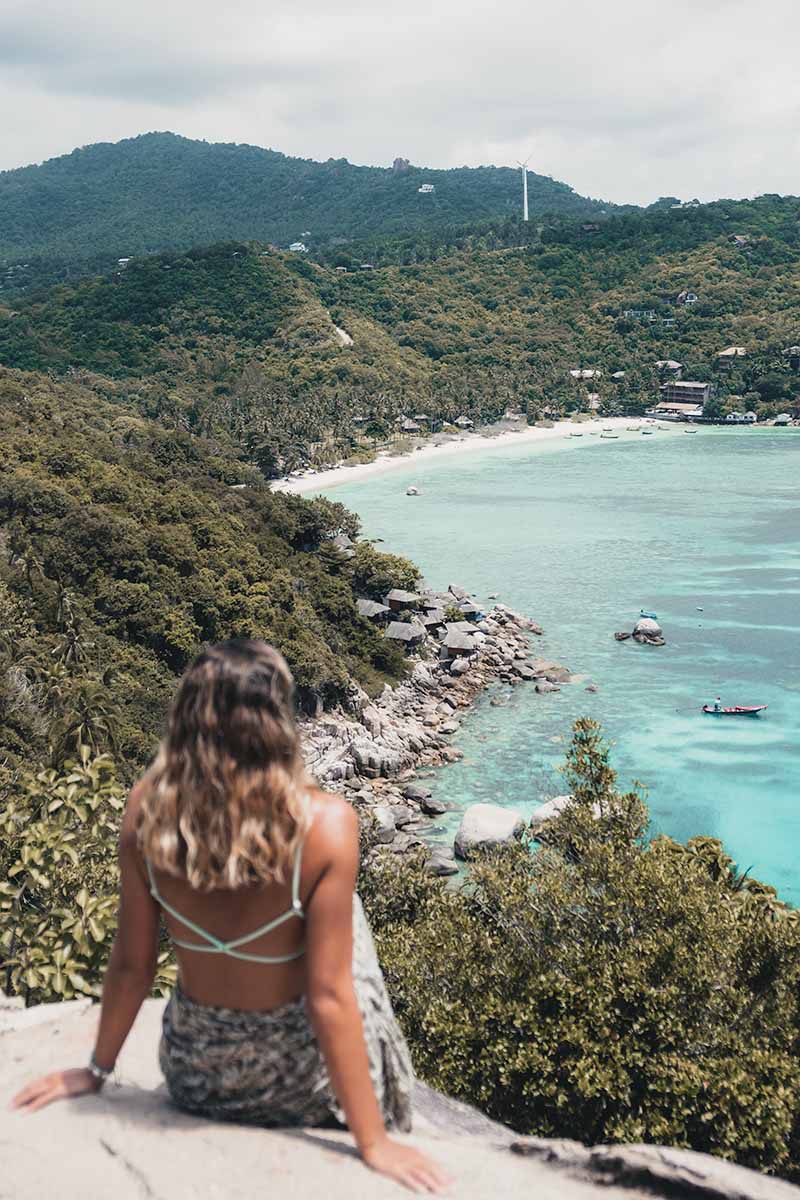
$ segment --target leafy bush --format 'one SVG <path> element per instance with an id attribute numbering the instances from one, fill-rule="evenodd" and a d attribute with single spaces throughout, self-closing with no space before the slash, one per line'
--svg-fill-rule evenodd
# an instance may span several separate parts
<path id="1" fill-rule="evenodd" d="M 100 994 L 103 970 L 113 942 L 118 901 L 117 834 L 124 801 L 110 758 L 103 756 L 92 759 L 85 747 L 77 762 L 71 763 L 62 775 L 49 769 L 4 780 L 0 822 L 0 960 L 3 990 L 24 996 L 29 1004 Z M 161 994 L 175 982 L 166 947 L 160 953 L 156 991 Z"/>
<path id="2" fill-rule="evenodd" d="M 367 873 L 364 893 L 391 994 L 420 1074 L 427 1082 L 472 1103 L 524 1133 L 575 1138 L 588 1143 L 643 1141 L 689 1147 L 790 1176 L 800 1176 L 800 1063 L 798 1059 L 800 938 L 797 916 L 778 902 L 773 889 L 739 877 L 717 841 L 697 838 L 684 847 L 666 838 L 645 841 L 646 809 L 638 793 L 619 794 L 595 725 L 580 720 L 565 770 L 575 802 L 548 830 L 547 844 L 533 853 L 530 842 L 487 856 L 471 868 L 466 885 L 456 892 L 424 874 L 421 864 Z"/>

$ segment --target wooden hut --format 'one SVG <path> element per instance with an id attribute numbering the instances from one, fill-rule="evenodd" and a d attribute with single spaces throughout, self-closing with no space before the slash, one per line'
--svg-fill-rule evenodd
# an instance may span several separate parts
<path id="1" fill-rule="evenodd" d="M 418 606 L 420 597 L 416 594 L 400 589 L 392 589 L 384 598 L 384 603 L 394 612 L 401 612 L 413 610 Z"/>
<path id="2" fill-rule="evenodd" d="M 391 610 L 388 606 L 369 599 L 358 599 L 356 605 L 359 615 L 377 624 L 387 623 L 391 615 Z"/>
<path id="3" fill-rule="evenodd" d="M 385 635 L 387 639 L 394 641 L 402 645 L 408 651 L 418 647 L 425 639 L 425 630 L 422 624 L 397 621 L 392 621 L 389 625 Z"/>

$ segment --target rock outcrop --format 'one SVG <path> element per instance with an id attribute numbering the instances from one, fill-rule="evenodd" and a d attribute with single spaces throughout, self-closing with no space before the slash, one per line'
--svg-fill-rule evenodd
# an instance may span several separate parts
<path id="1" fill-rule="evenodd" d="M 394 834 L 384 810 L 377 818 L 379 845 L 384 853 L 403 853 L 422 844 L 417 835 L 425 826 L 409 827 L 429 816 L 441 816 L 447 809 L 415 775 L 419 770 L 459 760 L 461 753 L 450 741 L 459 730 L 462 715 L 488 686 L 499 683 L 511 686 L 533 685 L 538 693 L 554 692 L 574 677 L 563 664 L 531 655 L 531 637 L 543 633 L 539 625 L 502 604 L 497 604 L 477 622 L 458 622 L 458 631 L 466 643 L 467 653 L 450 661 L 441 657 L 442 646 L 430 637 L 423 646 L 408 679 L 372 699 L 356 688 L 348 706 L 303 722 L 301 728 L 308 767 L 321 786 L 343 792 L 357 808 L 370 809 L 379 806 L 395 818 Z M 466 602 L 467 592 L 453 585 L 450 590 L 450 600 Z M 397 819 L 396 806 L 405 805 L 411 815 L 404 824 Z M 431 870 L 443 875 L 445 864 L 431 861 Z"/>
<path id="2" fill-rule="evenodd" d="M 358 1161 L 347 1133 L 330 1130 L 267 1130 L 192 1118 L 173 1109 L 160 1077 L 156 1054 L 163 1001 L 145 1003 L 120 1058 L 116 1075 L 100 1095 L 57 1103 L 33 1115 L 8 1112 L 7 1098 L 32 1078 L 52 1070 L 86 1063 L 94 1038 L 98 1009 L 64 1004 L 26 1010 L 0 1008 L 0 1057 L 2 1072 L 0 1197 L 16 1200 L 226 1200 L 249 1200 L 258 1195 L 336 1200 L 399 1200 L 408 1193 L 384 1178 L 372 1174 Z M 638 1200 L 646 1196 L 695 1197 L 699 1200 L 800 1200 L 799 1188 L 693 1152 L 649 1146 L 584 1147 L 575 1142 L 518 1137 L 474 1109 L 418 1084 L 415 1093 L 415 1131 L 403 1138 L 432 1155 L 456 1179 L 450 1194 L 458 1200 L 484 1200 L 498 1194 L 509 1200 Z"/>
<path id="3" fill-rule="evenodd" d="M 524 828 L 524 821 L 521 815 L 514 810 L 491 804 L 473 804 L 465 811 L 455 838 L 454 847 L 456 856 L 464 860 L 468 859 L 475 851 L 501 845 L 521 835 Z"/>

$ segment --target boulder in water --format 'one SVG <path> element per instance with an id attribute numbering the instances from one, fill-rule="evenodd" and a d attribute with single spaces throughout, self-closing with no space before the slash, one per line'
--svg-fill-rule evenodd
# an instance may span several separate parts
<path id="1" fill-rule="evenodd" d="M 477 850 L 493 847 L 506 843 L 519 836 L 524 828 L 524 822 L 520 813 L 514 810 L 491 804 L 473 804 L 466 810 L 455 838 L 454 847 L 456 856 L 465 860 Z"/>

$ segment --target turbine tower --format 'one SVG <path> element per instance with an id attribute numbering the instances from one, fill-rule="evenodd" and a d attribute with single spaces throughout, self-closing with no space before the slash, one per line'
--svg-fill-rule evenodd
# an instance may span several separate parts
<path id="1" fill-rule="evenodd" d="M 529 217 L 528 206 L 527 170 L 527 166 L 532 153 L 522 162 L 518 161 L 518 164 L 521 169 L 523 182 L 523 218 L 524 222 L 528 222 Z"/>

